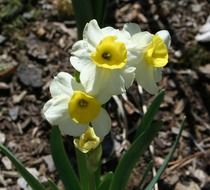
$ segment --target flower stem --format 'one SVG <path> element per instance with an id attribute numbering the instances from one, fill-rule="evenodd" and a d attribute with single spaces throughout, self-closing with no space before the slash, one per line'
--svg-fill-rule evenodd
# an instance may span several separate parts
<path id="1" fill-rule="evenodd" d="M 75 147 L 76 151 L 77 161 L 79 173 L 81 185 L 82 190 L 96 190 L 95 171 L 91 169 L 91 167 L 89 165 L 88 154 L 83 153 L 78 150 Z"/>
<path id="2" fill-rule="evenodd" d="M 89 172 L 86 171 L 88 171 L 87 164 L 87 155 L 81 152 L 75 148 L 77 160 L 78 170 L 80 178 L 80 181 L 82 190 L 90 190 L 89 187 Z"/>
<path id="3" fill-rule="evenodd" d="M 89 170 L 89 190 L 96 190 L 95 176 L 93 171 Z"/>

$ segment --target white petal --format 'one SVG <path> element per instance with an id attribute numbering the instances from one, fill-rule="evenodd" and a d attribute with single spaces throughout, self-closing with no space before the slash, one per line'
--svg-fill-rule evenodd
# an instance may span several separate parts
<path id="1" fill-rule="evenodd" d="M 93 90 L 97 91 L 98 87 L 99 86 L 94 86 L 94 84 L 95 80 L 99 80 L 97 79 L 96 78 L 96 74 L 97 74 L 96 70 L 97 68 L 95 64 L 91 63 L 90 63 L 86 65 L 85 65 L 82 70 L 80 74 L 80 80 L 85 89 L 86 92 L 88 93 L 93 91 Z"/>
<path id="2" fill-rule="evenodd" d="M 136 69 L 136 79 L 139 84 L 148 92 L 151 94 L 156 94 L 158 92 L 158 88 L 156 84 L 156 82 L 154 76 L 154 69 L 151 64 L 145 63 L 143 60 L 142 63 L 141 61 Z"/>
<path id="3" fill-rule="evenodd" d="M 81 41 L 77 41 L 72 47 L 72 49 L 71 54 L 78 57 L 84 57 L 82 58 L 86 57 L 85 58 L 89 57 L 88 46 L 87 42 L 83 40 L 79 40 Z"/>
<path id="4" fill-rule="evenodd" d="M 47 121 L 52 125 L 57 125 L 64 116 L 66 116 L 67 111 L 68 107 L 69 96 L 63 95 L 59 95 L 61 96 L 57 96 L 49 100 L 44 106 L 42 112 Z"/>
<path id="5" fill-rule="evenodd" d="M 166 30 L 162 30 L 156 33 L 156 34 L 162 38 L 162 39 L 165 43 L 168 48 L 170 47 L 171 41 L 171 37 L 168 31 Z"/>
<path id="6" fill-rule="evenodd" d="M 100 29 L 96 20 L 92 20 L 88 23 L 87 23 L 84 29 L 83 35 L 83 39 L 85 40 L 94 47 L 96 47 L 96 46 L 100 41 L 103 37 L 103 35 L 101 29 Z"/>
<path id="7" fill-rule="evenodd" d="M 132 84 L 134 80 L 135 76 L 135 72 L 136 68 L 134 67 L 129 67 L 127 68 L 121 73 L 124 79 L 125 83 L 125 87 L 128 89 Z"/>
<path id="8" fill-rule="evenodd" d="M 104 104 L 109 101 L 112 96 L 113 95 L 111 95 L 108 93 L 106 94 L 102 92 L 103 93 L 100 93 L 96 95 L 96 99 L 102 104 Z"/>
<path id="9" fill-rule="evenodd" d="M 136 66 L 138 64 L 139 60 L 140 53 L 138 49 L 135 48 L 137 47 L 129 47 L 128 51 L 127 60 L 127 65 L 130 66 Z"/>
<path id="10" fill-rule="evenodd" d="M 106 102 L 110 99 L 112 95 L 117 95 L 125 91 L 125 81 L 122 74 L 121 75 L 121 70 L 114 70 L 106 69 L 98 67 L 94 64 L 90 64 L 90 65 L 84 67 L 84 68 L 80 74 L 80 80 L 85 89 L 86 92 L 91 95 L 97 98 L 101 104 Z M 126 76 L 130 73 L 125 73 Z M 132 72 L 131 75 L 133 75 Z"/>
<path id="11" fill-rule="evenodd" d="M 80 80 L 85 89 L 86 92 L 91 95 L 97 98 L 98 101 L 102 104 L 106 102 L 111 98 L 110 91 L 110 86 L 107 85 L 109 85 L 111 74 L 110 70 L 97 67 L 95 64 L 89 64 L 89 65 L 84 67 L 84 69 L 80 74 Z M 108 89 L 107 87 L 108 86 Z"/>
<path id="12" fill-rule="evenodd" d="M 73 77 L 69 74 L 65 72 L 60 72 L 53 80 L 50 85 L 50 92 L 52 96 L 53 97 L 64 94 L 68 96 L 72 96 L 71 95 L 74 90 L 74 89 L 78 89 L 82 88 L 81 84 L 77 83 Z"/>
<path id="13" fill-rule="evenodd" d="M 156 82 L 158 82 L 162 80 L 162 68 L 155 68 L 154 71 L 154 77 Z"/>
<path id="14" fill-rule="evenodd" d="M 70 59 L 71 64 L 77 71 L 81 72 L 84 67 L 90 63 L 90 62 L 89 58 L 85 58 L 81 57 L 71 56 Z"/>
<path id="15" fill-rule="evenodd" d="M 131 39 L 132 42 L 137 45 L 138 48 L 140 49 L 144 48 L 151 42 L 152 38 L 152 34 L 151 34 L 148 32 L 139 32 L 141 33 L 134 34 Z"/>
<path id="16" fill-rule="evenodd" d="M 102 140 L 106 134 L 107 135 L 110 131 L 111 127 L 111 121 L 110 117 L 107 112 L 108 111 L 105 111 L 102 107 L 98 117 L 93 121 L 91 122 L 95 132 L 97 136 L 99 136 Z"/>
<path id="17" fill-rule="evenodd" d="M 79 136 L 83 133 L 84 133 L 88 126 L 75 123 L 74 121 L 69 118 L 71 117 L 66 117 L 64 118 L 60 121 L 58 125 L 60 130 L 63 136 L 64 135 L 68 135 L 77 137 Z"/>
<path id="18" fill-rule="evenodd" d="M 103 33 L 103 38 L 106 36 L 115 36 L 117 37 L 117 41 L 120 41 L 125 42 L 129 40 L 130 36 L 130 35 L 127 31 L 123 30 L 116 29 L 112 27 L 106 27 L 102 29 L 101 29 Z"/>
<path id="19" fill-rule="evenodd" d="M 108 70 L 107 73 L 109 72 L 109 77 L 108 77 L 107 78 L 107 82 L 105 87 L 104 85 L 103 91 L 104 91 L 103 93 L 105 94 L 109 92 L 110 95 L 118 95 L 122 93 L 123 92 L 125 92 L 125 80 L 122 75 L 121 72 L 121 70 L 117 70 L 117 69 L 115 70 Z M 107 75 L 108 76 L 108 73 Z M 102 79 L 103 81 L 103 78 Z"/>
<path id="20" fill-rule="evenodd" d="M 98 100 L 99 99 L 103 96 L 105 100 L 105 98 L 110 99 L 112 95 L 117 95 L 123 93 L 121 92 L 125 92 L 125 79 L 123 78 L 122 71 L 120 70 L 113 70 L 97 68 L 97 72 L 96 79 L 98 80 L 95 80 L 94 86 L 96 86 L 98 91 L 97 92 L 96 96 Z M 96 93 L 93 89 L 92 93 Z"/>
<path id="21" fill-rule="evenodd" d="M 132 36 L 137 33 L 141 32 L 140 26 L 138 24 L 132 23 L 126 23 L 128 24 L 124 24 L 123 29 L 124 30 L 128 32 L 130 32 L 128 33 Z"/>
<path id="22" fill-rule="evenodd" d="M 119 30 L 112 28 L 114 27 L 104 27 L 106 28 L 102 28 L 101 30 L 103 34 L 103 37 L 108 36 L 115 36 L 118 31 Z"/>
<path id="23" fill-rule="evenodd" d="M 116 37 L 117 35 L 117 41 L 120 41 L 125 43 L 126 46 L 130 41 L 131 36 L 130 35 L 127 31 L 123 30 L 117 30 Z"/>

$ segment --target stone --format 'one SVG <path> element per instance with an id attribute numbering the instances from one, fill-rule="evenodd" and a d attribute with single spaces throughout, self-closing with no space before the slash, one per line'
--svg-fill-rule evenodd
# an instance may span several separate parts
<path id="1" fill-rule="evenodd" d="M 30 86 L 34 88 L 41 88 L 43 84 L 42 77 L 42 70 L 34 66 L 30 65 L 29 65 L 23 64 L 25 65 L 22 65 L 18 68 L 17 73 L 19 79 L 21 83 L 27 86 Z"/>

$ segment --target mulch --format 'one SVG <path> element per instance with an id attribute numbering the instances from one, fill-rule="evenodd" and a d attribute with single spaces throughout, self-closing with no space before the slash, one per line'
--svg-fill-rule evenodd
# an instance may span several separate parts
<path id="1" fill-rule="evenodd" d="M 110 2 L 107 23 L 120 28 L 127 22 L 137 22 L 143 30 L 148 30 L 153 33 L 163 29 L 169 30 L 172 37 L 172 45 L 170 51 L 170 60 L 163 72 L 163 79 L 160 83 L 160 87 L 165 89 L 166 94 L 156 118 L 163 121 L 164 126 L 155 139 L 153 143 L 154 152 L 147 151 L 134 170 L 130 179 L 127 189 L 133 189 L 138 190 L 143 168 L 149 160 L 154 159 L 154 167 L 158 168 L 169 151 L 177 134 L 184 115 L 186 116 L 186 127 L 173 158 L 163 175 L 159 183 L 159 190 L 210 190 L 210 102 L 210 59 L 209 44 L 200 44 L 195 41 L 195 36 L 209 15 L 210 5 L 209 0 L 183 0 L 175 1 L 165 0 L 133 1 L 123 0 Z M 43 182 L 50 177 L 62 188 L 62 184 L 57 175 L 50 153 L 49 139 L 51 127 L 42 117 L 41 112 L 44 103 L 50 98 L 49 85 L 53 77 L 60 71 L 74 72 L 69 60 L 72 45 L 77 40 L 76 31 L 76 24 L 70 5 L 68 11 L 62 8 L 63 4 L 58 1 L 41 0 L 32 7 L 20 11 L 13 17 L 6 20 L 0 19 L 0 124 L 0 142 L 6 145 L 24 164 L 29 170 Z M 118 98 L 113 98 L 107 103 L 106 107 L 112 119 L 112 133 L 106 137 L 104 143 L 103 166 L 103 172 L 114 169 L 120 157 L 128 147 L 139 118 L 143 115 L 143 105 L 149 105 L 154 97 L 145 92 L 141 95 L 135 83 L 128 91 L 126 95 Z M 17 173 L 11 163 L 4 155 L 0 154 L 0 190 L 20 190 L 26 186 L 23 179 Z M 72 142 L 71 137 L 64 137 L 64 141 L 71 160 L 75 164 Z M 0 2 L 1 9 L 8 4 L 5 0 Z M 151 179 L 152 173 L 149 174 L 147 181 Z M 122 122 L 122 115 L 125 116 Z"/>

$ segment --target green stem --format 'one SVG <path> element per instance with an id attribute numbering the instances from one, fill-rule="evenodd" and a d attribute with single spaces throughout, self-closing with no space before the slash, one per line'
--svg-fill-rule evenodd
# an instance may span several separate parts
<path id="1" fill-rule="evenodd" d="M 98 165 L 98 167 L 96 171 L 94 173 L 96 186 L 98 189 L 99 184 L 100 186 L 100 182 L 101 168 L 101 160 Z"/>
<path id="2" fill-rule="evenodd" d="M 89 165 L 88 154 L 83 153 L 76 149 L 76 153 L 77 159 L 78 167 L 80 178 L 80 179 L 82 190 L 96 190 L 96 183 L 95 178 L 96 180 L 95 173 Z"/>
<path id="3" fill-rule="evenodd" d="M 89 190 L 96 190 L 96 187 L 95 178 L 94 171 L 93 173 L 90 169 L 89 171 Z"/>
<path id="4" fill-rule="evenodd" d="M 80 179 L 80 183 L 81 183 L 82 190 L 89 190 L 89 174 L 87 166 L 87 155 L 81 152 L 75 148 L 76 152 L 77 162 Z"/>

